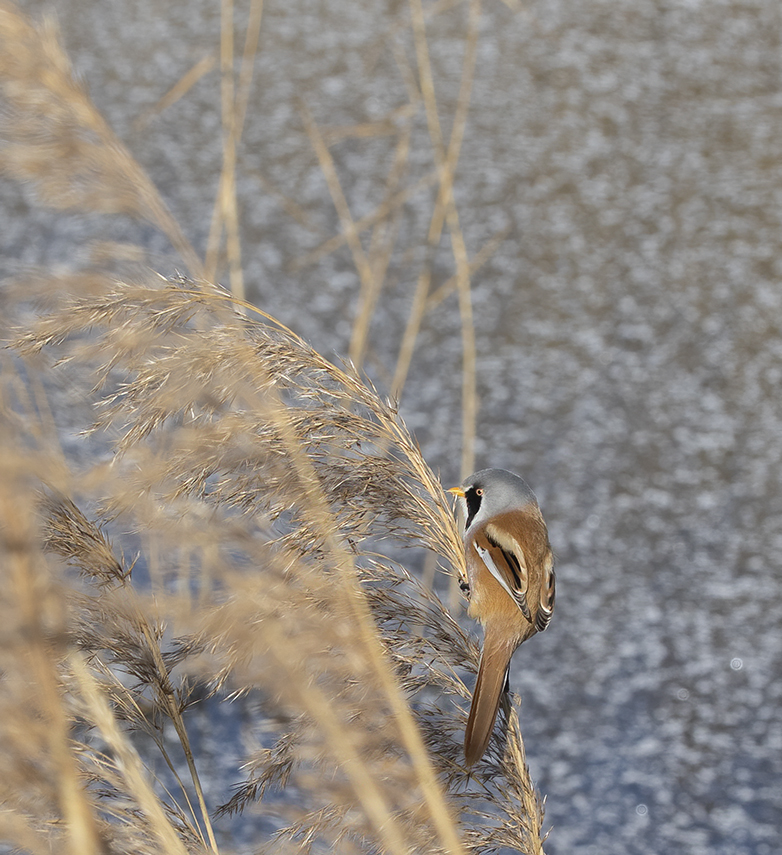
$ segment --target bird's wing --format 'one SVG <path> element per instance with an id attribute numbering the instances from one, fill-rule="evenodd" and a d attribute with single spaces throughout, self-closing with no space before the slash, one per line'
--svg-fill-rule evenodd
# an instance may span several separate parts
<path id="1" fill-rule="evenodd" d="M 545 630 L 550 622 L 554 607 L 555 597 L 555 574 L 553 568 L 553 558 L 549 555 L 545 564 L 539 595 L 539 605 L 535 622 L 537 630 L 541 632 Z"/>
<path id="2" fill-rule="evenodd" d="M 500 544 L 493 538 L 485 532 L 479 532 L 473 541 L 475 550 L 486 567 L 516 604 L 526 619 L 532 623 L 532 618 L 527 601 L 528 575 L 526 562 L 523 551 L 514 540 L 514 548 L 508 548 Z"/>

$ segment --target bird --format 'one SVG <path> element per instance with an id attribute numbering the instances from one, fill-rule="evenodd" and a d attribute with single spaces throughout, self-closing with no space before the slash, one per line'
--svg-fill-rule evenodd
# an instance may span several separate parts
<path id="1" fill-rule="evenodd" d="M 471 767 L 483 756 L 490 739 L 503 691 L 508 685 L 508 672 L 513 653 L 525 640 L 548 627 L 554 609 L 555 593 L 554 563 L 547 528 L 534 493 L 521 477 L 504 469 L 489 468 L 478 471 L 464 480 L 461 485 L 448 491 L 456 496 L 464 514 L 464 544 L 467 579 L 462 585 L 469 598 L 468 614 L 484 626 L 484 641 L 464 739 L 464 753 L 467 766 Z"/>

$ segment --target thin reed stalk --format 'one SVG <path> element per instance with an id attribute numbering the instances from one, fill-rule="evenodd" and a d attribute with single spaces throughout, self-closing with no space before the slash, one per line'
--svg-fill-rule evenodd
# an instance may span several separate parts
<path id="1" fill-rule="evenodd" d="M 379 283 L 372 265 L 363 248 L 358 231 L 342 189 L 333 159 L 306 103 L 301 100 L 299 108 L 305 127 L 325 178 L 336 210 L 361 283 L 361 292 L 359 296 L 359 306 L 368 308 L 360 308 L 358 313 L 367 312 L 366 318 L 371 317 L 371 308 L 376 301 L 379 290 Z M 349 357 L 354 364 L 359 365 L 362 358 L 365 335 L 352 338 Z M 366 329 L 368 320 L 361 325 Z"/>
<path id="2" fill-rule="evenodd" d="M 154 106 L 147 110 L 135 121 L 133 126 L 135 131 L 140 132 L 157 116 L 161 114 L 187 95 L 191 88 L 213 69 L 216 63 L 214 54 L 209 53 L 195 63 L 157 102 Z"/>
<path id="3" fill-rule="evenodd" d="M 216 281 L 222 235 L 225 229 L 231 291 L 238 300 L 246 298 L 241 257 L 241 247 L 236 180 L 237 166 L 237 150 L 242 138 L 260 35 L 264 0 L 252 0 L 237 86 L 234 75 L 234 20 L 232 0 L 221 0 L 221 29 L 220 52 L 223 162 L 207 245 L 205 265 L 205 278 L 209 281 Z"/>
<path id="4" fill-rule="evenodd" d="M 396 211 L 417 193 L 435 183 L 437 176 L 436 172 L 431 172 L 420 179 L 412 186 L 400 191 L 382 202 L 374 211 L 355 221 L 354 225 L 356 232 L 361 232 L 378 224 Z M 319 246 L 295 261 L 292 267 L 292 271 L 298 271 L 309 265 L 314 264 L 326 255 L 334 252 L 343 246 L 347 241 L 347 234 L 342 232 L 325 241 Z"/>
<path id="5" fill-rule="evenodd" d="M 443 217 L 448 224 L 456 266 L 457 287 L 462 328 L 463 363 L 462 368 L 462 395 L 463 425 L 461 471 L 464 478 L 474 470 L 474 447 L 477 419 L 476 352 L 470 283 L 469 260 L 452 192 L 452 162 L 454 166 L 459 152 L 474 71 L 478 23 L 480 16 L 480 1 L 471 1 L 467 46 L 460 96 L 462 100 L 452 132 L 452 154 L 446 153 L 438 114 L 435 90 L 425 30 L 425 17 L 420 0 L 410 0 L 412 26 L 419 72 L 420 86 L 426 113 L 428 128 L 438 174 L 440 192 L 429 232 L 430 243 L 438 241 Z"/>
<path id="6" fill-rule="evenodd" d="M 7 174 L 34 183 L 44 204 L 63 210 L 72 209 L 105 213 L 127 213 L 150 222 L 167 236 L 194 276 L 202 275 L 202 266 L 194 250 L 150 179 L 111 129 L 74 76 L 70 63 L 59 43 L 56 27 L 50 18 L 36 26 L 10 3 L 2 2 L 0 6 L 0 86 L 8 114 L 4 123 L 5 139 L 0 151 L 0 169 Z"/>
<path id="7" fill-rule="evenodd" d="M 396 241 L 400 223 L 400 212 L 397 208 L 390 220 L 381 220 L 374 226 L 370 243 L 369 260 L 373 273 L 372 279 L 373 288 L 363 295 L 353 326 L 349 348 L 349 357 L 358 371 L 362 367 L 369 336 L 371 321 L 374 314 Z M 398 138 L 393 161 L 386 182 L 386 191 L 383 206 L 387 206 L 400 183 L 407 168 L 410 146 L 411 124 L 409 121 Z"/>

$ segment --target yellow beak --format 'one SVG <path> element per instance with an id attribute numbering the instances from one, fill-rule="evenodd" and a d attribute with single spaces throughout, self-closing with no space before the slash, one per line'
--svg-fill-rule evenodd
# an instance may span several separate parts
<path id="1" fill-rule="evenodd" d="M 465 494 L 464 490 L 460 487 L 455 487 L 447 490 L 447 492 L 451 493 L 461 498 L 465 498 Z"/>

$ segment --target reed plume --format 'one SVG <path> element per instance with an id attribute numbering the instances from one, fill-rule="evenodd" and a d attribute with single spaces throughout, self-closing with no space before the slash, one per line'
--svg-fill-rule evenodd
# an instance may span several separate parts
<path id="1" fill-rule="evenodd" d="M 484 763 L 468 778 L 460 752 L 468 692 L 461 677 L 477 667 L 478 649 L 437 597 L 401 564 L 418 549 L 433 552 L 448 572 L 463 573 L 460 536 L 445 494 L 392 403 L 349 366 L 335 366 L 284 327 L 205 281 L 152 274 L 115 278 L 97 267 L 60 275 L 39 271 L 5 287 L 2 334 L 9 347 L 0 385 L 0 564 L 5 575 L 0 716 L 3 745 L 0 838 L 24 852 L 228 852 L 226 824 L 243 809 L 261 810 L 278 821 L 274 836 L 253 846 L 277 851 L 490 852 L 506 847 L 541 853 L 542 806 L 529 780 L 516 715 L 505 707 L 506 738 L 495 737 Z M 9 105 L 3 167 L 18 179 L 34 180 L 47 204 L 130 213 L 160 226 L 187 259 L 191 252 L 146 175 L 114 137 L 74 78 L 50 26 L 36 27 L 9 4 L 0 7 L 0 83 Z M 231 793 L 214 793 L 187 731 L 196 707 L 205 696 L 226 704 L 252 698 L 267 729 L 245 758 L 246 779 Z M 177 786 L 168 792 L 152 775 L 136 748 L 142 738 L 156 747 Z"/>

